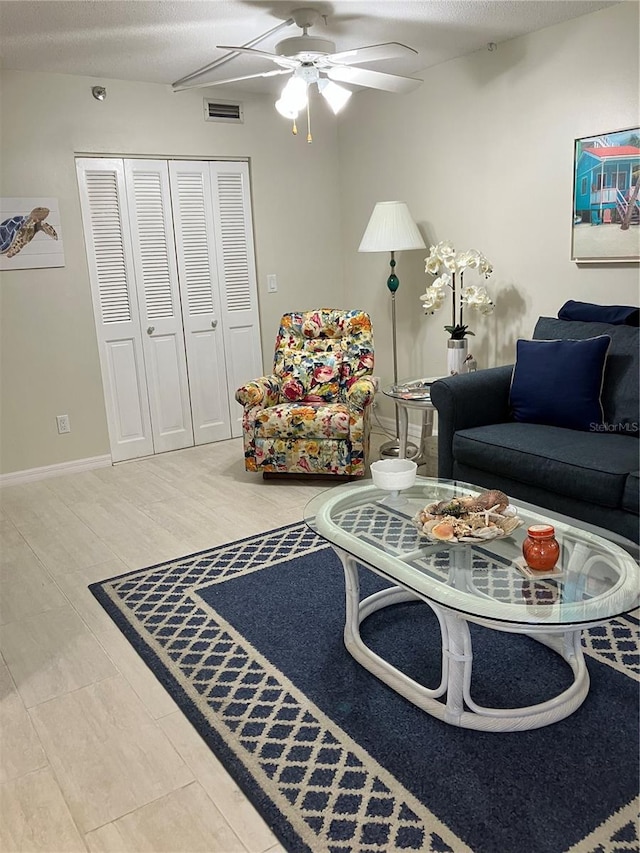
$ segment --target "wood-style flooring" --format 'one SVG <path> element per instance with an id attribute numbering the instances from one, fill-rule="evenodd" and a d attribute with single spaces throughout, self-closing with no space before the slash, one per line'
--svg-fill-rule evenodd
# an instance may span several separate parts
<path id="1" fill-rule="evenodd" d="M 326 482 L 270 480 L 245 472 L 240 439 L 150 457 L 134 462 L 2 488 L 0 495 L 0 849 L 4 853 L 95 851 L 99 853 L 275 853 L 283 847 L 86 588 L 90 583 L 301 520 L 306 501 L 329 486 Z M 420 473 L 435 476 L 435 445 Z M 377 448 L 386 437 L 374 433 L 371 460 L 378 458 Z"/>

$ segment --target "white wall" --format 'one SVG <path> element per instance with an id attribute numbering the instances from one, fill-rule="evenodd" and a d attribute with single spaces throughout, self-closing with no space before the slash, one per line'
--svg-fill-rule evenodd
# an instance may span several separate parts
<path id="1" fill-rule="evenodd" d="M 392 378 L 390 299 L 385 284 L 389 269 L 386 255 L 359 255 L 356 251 L 375 201 L 401 199 L 407 202 L 428 243 L 449 238 L 458 249 L 477 247 L 493 261 L 495 272 L 489 282 L 498 309 L 487 319 L 473 313 L 471 348 L 481 367 L 511 362 L 516 338 L 529 336 L 540 313 L 554 315 L 566 299 L 629 304 L 638 302 L 638 265 L 578 266 L 570 261 L 573 143 L 576 138 L 638 124 L 638 4 L 629 1 L 423 72 L 424 85 L 406 97 L 363 91 L 352 98 L 337 131 L 320 104 L 314 111 L 315 142 L 307 146 L 302 133 L 294 139 L 269 98 L 243 96 L 246 123 L 241 127 L 202 121 L 203 90 L 174 94 L 165 86 L 65 76 L 8 72 L 3 73 L 1 195 L 11 197 L 57 196 L 61 206 L 66 262 L 64 269 L 13 271 L 2 275 L 2 391 L 0 472 L 10 472 L 108 453 L 108 441 L 74 164 L 74 153 L 161 156 L 241 156 L 251 158 L 255 230 L 265 368 L 269 369 L 278 319 L 283 311 L 320 305 L 359 307 L 372 313 L 376 348 L 376 372 L 386 383 Z M 397 254 L 400 376 L 440 374 L 445 368 L 447 306 L 434 316 L 423 316 L 418 298 L 425 288 L 424 251 Z M 55 414 L 70 414 L 72 434 L 57 436 Z M 280 292 L 266 296 L 265 276 L 277 272 Z M 108 87 L 107 101 L 94 101 L 89 89 L 98 82 Z M 215 97 L 237 97 L 214 88 Z"/>
<path id="2" fill-rule="evenodd" d="M 172 157 L 249 157 L 250 161 L 264 364 L 269 372 L 279 319 L 283 311 L 318 307 L 318 293 L 327 307 L 341 307 L 342 289 L 336 122 L 319 103 L 313 111 L 314 143 L 308 146 L 303 132 L 293 138 L 288 123 L 275 112 L 272 97 L 243 96 L 244 125 L 204 122 L 203 89 L 175 94 L 166 86 L 60 75 L 3 72 L 2 77 L 2 166 L 0 190 L 2 197 L 50 197 L 59 198 L 66 264 L 64 268 L 4 272 L 0 283 L 2 356 L 1 473 L 7 473 L 110 453 L 74 162 L 74 153 Z M 58 436 L 55 415 L 69 413 L 72 433 Z M 266 273 L 278 274 L 278 293 L 266 294 Z M 106 85 L 108 98 L 100 103 L 91 96 L 92 85 Z M 239 95 L 214 88 L 207 93 L 215 98 L 237 99 Z"/>
<path id="3" fill-rule="evenodd" d="M 402 97 L 367 91 L 353 98 L 339 132 L 345 273 L 352 299 L 371 309 L 376 347 L 376 373 L 392 381 L 390 298 L 385 286 L 389 257 L 379 254 L 357 254 L 357 248 L 376 200 L 406 200 L 428 245 L 447 238 L 457 249 L 478 248 L 493 262 L 495 272 L 487 283 L 498 307 L 487 319 L 472 311 L 464 316 L 476 333 L 468 345 L 482 367 L 513 362 L 516 337 L 530 337 L 538 315 L 554 315 L 567 299 L 610 304 L 638 304 L 638 264 L 577 265 L 571 261 L 573 139 L 637 125 L 640 120 L 638 90 L 638 3 L 624 3 L 500 45 L 495 52 L 484 50 L 415 75 L 425 79 L 418 91 Z M 400 288 L 397 295 L 399 368 L 400 377 L 442 374 L 446 366 L 446 323 L 450 322 L 450 301 L 434 316 L 423 316 L 418 298 L 431 279 L 424 275 L 425 250 L 397 254 Z"/>

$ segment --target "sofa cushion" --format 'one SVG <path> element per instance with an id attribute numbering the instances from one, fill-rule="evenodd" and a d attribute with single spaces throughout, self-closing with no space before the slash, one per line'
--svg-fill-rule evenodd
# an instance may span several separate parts
<path id="1" fill-rule="evenodd" d="M 605 334 L 612 338 L 606 361 L 602 397 L 604 416 L 603 432 L 640 436 L 640 369 L 639 328 L 623 325 L 611 325 L 606 323 L 569 321 L 545 317 L 539 317 L 533 335 L 534 339 L 550 340 L 562 338 L 583 339 Z"/>
<path id="2" fill-rule="evenodd" d="M 625 484 L 622 500 L 622 506 L 626 511 L 638 514 L 640 511 L 640 471 L 636 471 L 628 474 Z"/>
<path id="3" fill-rule="evenodd" d="M 638 448 L 636 440 L 626 436 L 607 433 L 584 432 L 549 426 L 516 422 L 477 427 L 456 432 L 453 441 L 453 454 L 457 463 L 520 481 L 539 488 L 602 506 L 617 507 L 621 505 L 628 473 L 638 468 Z"/>
<path id="4" fill-rule="evenodd" d="M 638 326 L 640 318 L 640 308 L 633 306 L 603 305 L 581 302 L 569 299 L 558 312 L 558 318 L 563 320 L 592 321 L 608 323 L 614 325 L 623 325 Z"/>
<path id="5" fill-rule="evenodd" d="M 282 378 L 281 392 L 283 397 L 290 402 L 304 401 L 313 402 L 333 402 L 339 398 L 342 366 L 342 354 L 341 350 L 309 353 L 297 350 L 291 350 L 286 353 L 284 358 L 276 365 L 276 374 Z"/>
<path id="6" fill-rule="evenodd" d="M 517 351 L 510 392 L 510 403 L 515 421 L 544 424 L 578 430 L 588 430 L 603 424 L 603 411 L 600 398 L 606 357 L 610 342 L 610 337 L 604 335 L 584 340 L 517 340 Z"/>

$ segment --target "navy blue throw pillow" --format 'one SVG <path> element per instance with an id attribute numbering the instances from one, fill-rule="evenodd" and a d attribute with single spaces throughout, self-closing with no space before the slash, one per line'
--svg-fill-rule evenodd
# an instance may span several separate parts
<path id="1" fill-rule="evenodd" d="M 518 340 L 516 363 L 514 367 L 510 392 L 510 403 L 514 419 L 521 422 L 543 424 L 578 430 L 588 431 L 603 423 L 603 408 L 600 400 L 606 358 L 611 340 L 608 334 L 583 340 Z"/>
<path id="2" fill-rule="evenodd" d="M 638 326 L 640 319 L 640 309 L 634 306 L 600 305 L 569 300 L 562 307 L 558 313 L 558 319 L 588 322 L 601 322 L 613 325 L 621 325 Z"/>

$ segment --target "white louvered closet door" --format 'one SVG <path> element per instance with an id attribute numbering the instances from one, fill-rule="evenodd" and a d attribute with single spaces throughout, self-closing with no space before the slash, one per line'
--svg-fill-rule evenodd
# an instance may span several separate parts
<path id="1" fill-rule="evenodd" d="M 226 361 L 228 398 L 231 415 L 231 430 L 234 437 L 242 434 L 242 408 L 235 400 L 235 390 L 248 381 L 263 374 L 252 223 L 248 163 L 219 161 L 209 163 L 213 194 L 214 224 Z"/>
<path id="2" fill-rule="evenodd" d="M 112 458 L 115 462 L 153 454 L 153 445 L 140 326 L 133 268 L 123 161 L 102 159 L 78 159 L 77 165 L 83 221 L 104 391 Z"/>
<path id="3" fill-rule="evenodd" d="M 194 439 L 196 445 L 229 438 L 231 431 L 225 357 L 225 337 L 221 318 L 219 286 L 215 247 L 214 218 L 209 162 L 171 161 L 169 166 L 175 237 L 178 248 L 177 258 L 191 399 Z"/>
<path id="4" fill-rule="evenodd" d="M 176 261 L 176 247 L 174 241 L 168 166 L 163 160 L 125 160 L 125 174 L 129 206 L 133 255 L 135 268 L 154 446 L 156 453 L 184 448 L 194 444 L 191 414 L 191 408 Z"/>
<path id="5" fill-rule="evenodd" d="M 77 167 L 113 462 L 242 435 L 242 408 L 235 401 L 235 389 L 262 374 L 262 367 L 248 166 L 242 162 L 200 162 L 130 159 L 78 158 Z"/>

